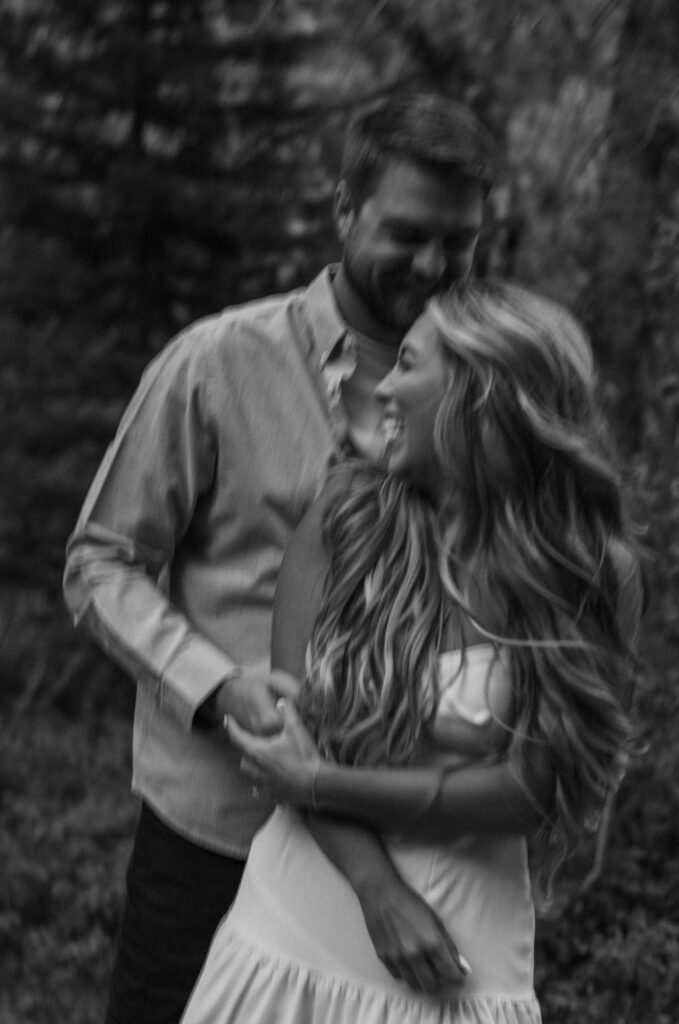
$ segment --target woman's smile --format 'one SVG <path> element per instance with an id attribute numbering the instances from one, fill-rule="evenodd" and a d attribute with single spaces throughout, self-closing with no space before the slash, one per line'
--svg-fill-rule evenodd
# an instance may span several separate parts
<path id="1" fill-rule="evenodd" d="M 400 347 L 396 365 L 377 387 L 376 396 L 384 408 L 379 426 L 385 439 L 384 458 L 390 471 L 408 478 L 415 484 L 434 496 L 441 488 L 441 472 L 436 463 L 433 448 L 434 427 L 440 404 L 448 386 L 449 368 L 439 343 L 437 330 L 430 317 L 426 314 L 419 318 L 405 337 Z"/>
<path id="2" fill-rule="evenodd" d="M 380 429 L 385 439 L 387 446 L 390 447 L 402 436 L 405 426 L 403 418 L 392 412 L 385 412 L 380 419 Z"/>

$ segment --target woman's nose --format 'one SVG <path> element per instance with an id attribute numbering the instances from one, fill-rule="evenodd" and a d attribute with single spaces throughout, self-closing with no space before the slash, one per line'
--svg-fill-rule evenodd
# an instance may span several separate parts
<path id="1" fill-rule="evenodd" d="M 374 392 L 376 399 L 380 402 L 385 403 L 390 397 L 392 392 L 391 381 L 392 372 L 389 372 L 376 386 Z"/>

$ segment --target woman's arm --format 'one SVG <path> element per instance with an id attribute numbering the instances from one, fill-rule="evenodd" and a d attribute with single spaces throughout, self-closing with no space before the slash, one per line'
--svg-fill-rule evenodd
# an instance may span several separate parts
<path id="1" fill-rule="evenodd" d="M 368 931 L 378 956 L 393 976 L 402 979 L 413 989 L 434 992 L 461 981 L 468 969 L 453 941 L 429 905 L 400 878 L 376 833 L 349 820 L 309 813 L 305 818 L 308 829 L 327 857 L 346 878 L 358 897 Z M 277 583 L 272 632 L 272 666 L 301 679 L 304 673 L 306 648 L 319 607 L 328 563 L 328 556 L 322 541 L 322 521 L 327 502 L 334 500 L 343 484 L 342 478 L 335 478 L 300 523 L 287 549 Z M 229 732 L 238 726 L 232 722 Z"/>
<path id="2" fill-rule="evenodd" d="M 232 723 L 231 736 L 257 765 L 255 771 L 281 801 L 360 821 L 377 831 L 393 832 L 413 831 L 419 838 L 450 838 L 473 832 L 529 832 L 540 825 L 552 801 L 553 781 L 544 756 L 523 767 L 523 782 L 510 762 L 476 765 L 448 772 L 437 768 L 409 769 L 362 769 L 342 767 L 320 761 L 314 745 L 291 704 L 287 703 L 283 730 L 269 743 L 259 743 Z M 322 540 L 323 515 L 330 502 L 337 501 L 348 480 L 344 470 L 332 479 L 301 522 L 288 547 L 280 570 L 274 607 L 272 638 L 272 665 L 298 678 L 303 677 L 307 645 L 320 605 L 330 558 Z"/>
<path id="3" fill-rule="evenodd" d="M 307 827 L 323 852 L 346 878 L 357 896 L 368 932 L 377 955 L 394 977 L 403 980 L 413 989 L 434 993 L 452 984 L 458 984 L 469 971 L 469 966 L 436 914 L 422 896 L 407 885 L 397 871 L 376 834 L 351 821 L 313 813 L 304 816 Z"/>
<path id="4" fill-rule="evenodd" d="M 530 833 L 545 820 L 553 798 L 553 783 L 548 769 L 529 787 L 507 760 L 492 764 L 472 765 L 451 770 L 413 769 L 360 769 L 346 768 L 323 762 L 312 770 L 306 804 L 310 799 L 321 811 L 351 815 L 356 819 L 385 832 L 413 833 L 420 840 L 446 841 L 471 833 Z"/>
<path id="5" fill-rule="evenodd" d="M 552 805 L 554 782 L 547 755 L 533 754 L 530 765 L 522 765 L 522 779 L 508 758 L 496 763 L 475 764 L 451 770 L 444 768 L 358 768 L 332 764 L 321 759 L 312 740 L 291 703 L 281 700 L 280 706 L 284 719 L 283 730 L 273 738 L 261 739 L 244 732 L 234 722 L 229 734 L 245 754 L 244 768 L 252 777 L 268 786 L 279 801 L 328 813 L 350 817 L 382 832 L 412 833 L 422 840 L 447 840 L 471 833 L 528 833 L 540 826 Z"/>

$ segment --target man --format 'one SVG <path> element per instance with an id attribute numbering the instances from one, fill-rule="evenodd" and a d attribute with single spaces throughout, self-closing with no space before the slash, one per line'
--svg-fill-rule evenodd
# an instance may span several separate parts
<path id="1" fill-rule="evenodd" d="M 272 809 L 239 775 L 239 756 L 219 727 L 226 713 L 250 730 L 265 735 L 280 729 L 277 698 L 296 695 L 296 681 L 269 669 L 270 616 L 277 574 L 288 538 L 317 491 L 329 464 L 349 451 L 377 459 L 384 449 L 374 388 L 395 362 L 398 343 L 431 295 L 463 281 L 470 273 L 491 174 L 492 151 L 487 135 L 468 110 L 437 97 L 418 94 L 392 98 L 357 119 L 349 130 L 335 204 L 335 224 L 343 248 L 340 266 L 327 268 L 306 289 L 227 310 L 187 328 L 147 369 L 91 488 L 69 546 L 64 592 L 72 613 L 137 680 L 132 786 L 143 804 L 127 879 L 127 898 L 109 1004 L 108 1024 L 177 1021 L 197 975 L 214 929 L 234 897 L 251 838 Z M 324 848 L 356 889 L 375 948 L 392 970 L 413 985 L 423 984 L 418 966 L 436 952 L 453 977 L 457 968 L 455 948 L 427 906 L 402 883 L 374 836 L 355 826 L 328 823 Z"/>

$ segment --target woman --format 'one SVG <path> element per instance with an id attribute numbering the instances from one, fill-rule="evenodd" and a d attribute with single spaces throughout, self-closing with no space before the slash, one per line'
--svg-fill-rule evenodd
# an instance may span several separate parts
<path id="1" fill-rule="evenodd" d="M 245 752 L 245 767 L 256 783 L 268 785 L 282 804 L 255 840 L 238 898 L 218 932 L 184 1019 L 186 1024 L 239 1022 L 483 1024 L 535 1024 L 541 1019 L 532 984 L 534 919 L 532 892 L 548 893 L 555 869 L 598 815 L 624 764 L 632 681 L 631 639 L 636 634 L 639 612 L 638 571 L 596 410 L 590 349 L 577 324 L 560 307 L 506 284 L 434 301 L 405 338 L 395 368 L 380 386 L 388 472 L 368 467 L 347 468 L 333 480 L 294 536 L 283 565 L 277 594 L 272 653 L 273 664 L 304 677 L 297 708 L 282 706 L 283 731 L 270 740 L 252 737 L 229 721 L 229 736 Z M 354 892 L 318 848 L 294 806 L 357 819 L 383 832 L 392 859 L 404 878 L 432 904 L 471 966 L 461 984 L 433 993 L 415 993 L 392 976 L 373 951 Z M 540 826 L 531 837 L 531 879 L 525 830 L 535 820 Z"/>

